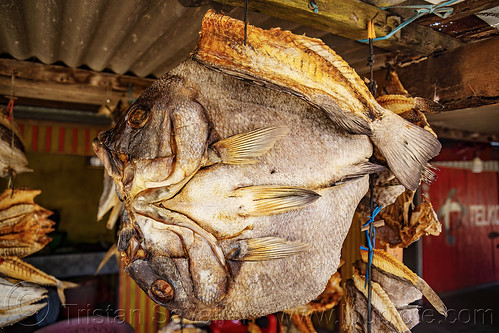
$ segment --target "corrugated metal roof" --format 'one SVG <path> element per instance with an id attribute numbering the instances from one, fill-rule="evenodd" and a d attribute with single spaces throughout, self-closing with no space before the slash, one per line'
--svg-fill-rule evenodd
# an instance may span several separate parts
<path id="1" fill-rule="evenodd" d="M 156 1 L 134 0 L 0 0 L 0 11 L 2 15 L 0 22 L 0 54 L 8 55 L 20 60 L 35 58 L 46 64 L 61 62 L 71 67 L 79 67 L 86 66 L 95 71 L 109 70 L 118 74 L 131 73 L 141 77 L 152 75 L 158 77 L 173 67 L 185 58 L 194 47 L 197 41 L 202 18 L 210 6 L 192 7 L 184 7 L 176 0 Z M 321 38 L 361 72 L 366 65 L 367 47 L 359 43 L 321 31 L 256 13 L 249 12 L 249 22 L 262 28 L 279 27 L 298 33 Z M 243 9 L 224 7 L 232 17 L 243 19 Z M 377 50 L 379 67 L 383 64 L 383 56 L 387 51 Z M 211 6 L 219 6 L 213 2 Z"/>
<path id="2" fill-rule="evenodd" d="M 209 7 L 216 7 L 223 10 L 229 15 L 239 19 L 243 18 L 243 8 L 235 8 L 208 1 L 209 5 L 198 7 L 185 7 L 175 0 L 0 0 L 0 12 L 2 16 L 0 23 L 0 54 L 7 55 L 20 60 L 35 58 L 46 64 L 61 62 L 71 67 L 79 67 L 86 66 L 95 71 L 109 70 L 118 74 L 131 73 L 141 77 L 152 76 L 158 77 L 182 61 L 194 47 L 197 41 L 202 18 Z M 369 50 L 364 44 L 305 26 L 250 11 L 248 17 L 251 24 L 264 28 L 279 27 L 301 34 L 321 38 L 361 74 L 367 71 L 366 60 Z M 375 67 L 383 66 L 386 57 L 390 55 L 388 51 L 376 49 L 377 61 Z M 412 10 L 407 10 L 408 14 L 403 16 L 412 16 Z M 390 0 L 391 5 L 401 1 Z M 371 3 L 376 0 L 364 0 Z"/>
<path id="3" fill-rule="evenodd" d="M 47 0 L 33 1 L 1 0 L 0 7 L 2 18 L 0 22 L 0 52 L 8 54 L 17 59 L 23 60 L 34 57 L 47 64 L 62 62 L 71 67 L 78 67 L 85 65 L 96 71 L 109 69 L 119 74 L 131 72 L 139 76 L 159 75 L 182 55 L 187 54 L 195 45 L 203 16 L 208 7 L 184 7 L 175 0 L 162 1 L 130 0 Z"/>

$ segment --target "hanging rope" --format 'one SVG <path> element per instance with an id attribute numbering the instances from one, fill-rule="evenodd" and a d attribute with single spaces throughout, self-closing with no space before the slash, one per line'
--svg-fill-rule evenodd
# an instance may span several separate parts
<path id="1" fill-rule="evenodd" d="M 14 150 L 14 140 L 15 136 L 14 129 L 14 124 L 10 124 L 11 130 L 11 152 L 9 160 L 8 171 L 8 188 L 14 189 L 14 176 L 15 176 L 13 168 L 11 167 L 13 158 Z M 6 96 L 9 100 L 7 108 L 8 118 L 7 116 L 9 122 L 12 122 L 14 118 L 14 105 L 16 97 L 15 96 L 14 86 L 15 84 L 15 74 L 16 73 L 12 72 L 11 77 L 11 86 L 10 95 Z M 13 190 L 11 195 L 15 194 Z"/>
<path id="2" fill-rule="evenodd" d="M 374 220 L 377 214 L 380 212 L 381 208 L 375 205 L 373 197 L 374 187 L 374 175 L 369 175 L 369 182 L 370 212 L 368 221 L 363 226 L 363 228 L 369 227 L 365 230 L 367 243 L 368 247 L 361 246 L 360 249 L 368 251 L 368 259 L 365 283 L 365 287 L 367 286 L 368 291 L 367 304 L 367 325 L 366 329 L 367 333 L 371 333 L 372 319 L 372 262 L 375 245 L 375 233 Z M 376 98 L 376 83 L 374 80 L 374 75 L 373 70 L 375 59 L 373 41 L 376 38 L 374 28 L 374 18 L 370 20 L 369 19 L 367 28 L 369 45 L 369 55 L 367 59 L 370 70 L 370 76 L 369 89 L 372 95 Z"/>
<path id="3" fill-rule="evenodd" d="M 374 19 L 376 16 L 374 18 L 368 21 L 368 30 L 369 52 L 369 56 L 367 60 L 370 68 L 370 76 L 369 89 L 372 95 L 376 98 L 376 83 L 374 79 L 373 69 L 375 61 L 374 49 L 373 44 L 373 40 L 377 37 L 375 36 L 374 23 Z"/>
<path id="4" fill-rule="evenodd" d="M 315 13 L 318 13 L 319 11 L 319 9 L 317 5 L 315 0 L 310 0 L 309 3 L 308 7 Z"/>
<path id="5" fill-rule="evenodd" d="M 390 8 L 414 8 L 416 14 L 407 19 L 384 37 L 380 37 L 373 39 L 374 41 L 385 40 L 390 38 L 397 32 L 409 24 L 421 17 L 428 14 L 434 14 L 442 18 L 446 18 L 450 16 L 453 12 L 453 8 L 448 6 L 458 1 L 459 0 L 452 0 L 434 5 L 417 5 L 397 6 L 381 7 L 380 9 L 384 10 Z M 357 40 L 360 42 L 368 42 L 368 39 Z"/>
<path id="6" fill-rule="evenodd" d="M 244 3 L 244 44 L 246 47 L 247 43 L 247 29 L 248 21 L 247 17 L 248 7 L 248 0 L 245 0 Z"/>

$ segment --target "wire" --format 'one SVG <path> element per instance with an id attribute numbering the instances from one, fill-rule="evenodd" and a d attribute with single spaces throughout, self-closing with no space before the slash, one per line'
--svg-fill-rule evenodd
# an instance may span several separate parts
<path id="1" fill-rule="evenodd" d="M 245 0 L 244 3 L 244 44 L 246 47 L 247 43 L 247 29 L 248 21 L 247 17 L 248 7 L 248 0 Z"/>

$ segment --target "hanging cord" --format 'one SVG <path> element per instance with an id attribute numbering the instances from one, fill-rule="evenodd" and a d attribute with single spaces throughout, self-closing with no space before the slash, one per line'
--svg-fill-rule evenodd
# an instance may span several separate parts
<path id="1" fill-rule="evenodd" d="M 246 47 L 247 43 L 247 29 L 248 21 L 247 17 L 248 7 L 248 0 L 245 0 L 244 3 L 244 44 Z"/>
<path id="2" fill-rule="evenodd" d="M 11 77 L 11 86 L 10 95 L 5 97 L 9 98 L 8 107 L 7 105 L 8 120 L 11 124 L 10 123 L 11 131 L 11 152 L 9 160 L 8 169 L 8 188 L 14 189 L 14 176 L 15 178 L 14 170 L 12 167 L 13 156 L 14 152 L 14 140 L 15 136 L 14 129 L 14 124 L 12 124 L 14 117 L 14 103 L 16 98 L 14 89 L 15 81 L 15 74 L 16 73 L 12 72 Z M 13 196 L 14 192 L 13 190 L 11 194 Z"/>
<path id="3" fill-rule="evenodd" d="M 310 0 L 309 3 L 308 7 L 315 13 L 318 13 L 319 11 L 319 9 L 317 5 L 315 0 Z"/>
<path id="4" fill-rule="evenodd" d="M 372 262 L 375 245 L 375 233 L 374 220 L 377 214 L 380 212 L 381 208 L 374 203 L 373 193 L 374 195 L 374 184 L 375 176 L 370 174 L 369 179 L 370 215 L 369 220 L 362 226 L 369 228 L 365 230 L 368 248 L 361 246 L 361 250 L 368 250 L 368 259 L 365 283 L 365 288 L 367 284 L 368 291 L 367 304 L 367 323 L 366 332 L 371 333 L 372 325 Z M 369 49 L 368 64 L 370 68 L 370 76 L 369 89 L 372 95 L 376 98 L 376 83 L 374 80 L 373 67 L 375 60 L 373 41 L 376 38 L 374 28 L 374 18 L 368 21 L 367 31 L 368 33 Z"/>
<path id="5" fill-rule="evenodd" d="M 434 14 L 442 18 L 446 18 L 450 16 L 453 12 L 453 8 L 448 6 L 458 1 L 456 0 L 452 0 L 433 5 L 415 5 L 399 6 L 379 7 L 383 10 L 390 8 L 413 8 L 416 14 L 412 16 L 406 20 L 385 36 L 376 38 L 375 37 L 374 41 L 385 40 L 390 38 L 397 32 L 409 24 L 421 17 L 428 14 Z M 368 42 L 368 39 L 357 40 L 360 42 Z"/>
<path id="6" fill-rule="evenodd" d="M 368 293 L 367 302 L 367 318 L 366 322 L 367 326 L 366 332 L 371 333 L 372 319 L 372 266 L 373 254 L 375 246 L 375 233 L 374 220 L 377 214 L 380 212 L 381 208 L 375 205 L 373 198 L 374 180 L 374 176 L 370 175 L 370 184 L 369 188 L 370 196 L 370 206 L 371 214 L 368 221 L 364 226 L 369 228 L 365 231 L 366 235 L 367 243 L 368 247 L 361 246 L 361 250 L 365 250 L 368 251 L 368 259 L 366 275 L 365 288 L 367 284 Z"/>
<path id="7" fill-rule="evenodd" d="M 372 95 L 376 98 L 376 83 L 374 79 L 373 69 L 375 61 L 374 49 L 373 45 L 373 41 L 376 37 L 375 35 L 374 24 L 374 20 L 376 16 L 374 18 L 368 21 L 368 29 L 369 51 L 369 56 L 367 60 L 370 68 L 370 76 L 369 89 Z"/>

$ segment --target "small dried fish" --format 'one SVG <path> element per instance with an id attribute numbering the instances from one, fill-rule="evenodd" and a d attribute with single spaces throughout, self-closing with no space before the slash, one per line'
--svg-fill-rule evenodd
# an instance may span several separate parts
<path id="1" fill-rule="evenodd" d="M 0 278 L 0 313 L 10 309 L 17 308 L 34 303 L 46 298 L 47 289 L 39 286 L 27 283 L 17 283 L 15 284 L 5 279 Z"/>
<path id="2" fill-rule="evenodd" d="M 16 257 L 0 257 L 0 272 L 3 276 L 21 281 L 29 282 L 45 286 L 52 286 L 56 287 L 62 304 L 65 304 L 64 289 L 76 287 L 77 284 L 65 281 L 61 281 L 54 277 L 40 270 Z"/>
<path id="3" fill-rule="evenodd" d="M 38 240 L 37 242 L 29 244 L 28 246 L 20 246 L 5 248 L 0 248 L 0 257 L 10 257 L 8 256 L 23 258 L 34 253 L 39 251 L 45 247 L 49 243 L 51 239 L 50 237 L 46 237 Z"/>
<path id="4" fill-rule="evenodd" d="M 384 272 L 403 280 L 409 282 L 420 291 L 439 313 L 445 316 L 447 315 L 447 308 L 440 298 L 426 282 L 402 263 L 384 251 L 375 249 L 374 252 L 372 265 Z M 361 251 L 362 259 L 366 263 L 368 255 L 367 251 Z"/>
<path id="5" fill-rule="evenodd" d="M 372 294 L 371 299 L 373 310 L 372 324 L 373 332 L 389 332 L 410 333 L 409 329 L 398 311 L 395 307 L 386 293 L 380 285 L 373 281 L 372 284 Z M 364 277 L 355 272 L 352 277 L 346 284 L 347 291 L 345 315 L 345 329 L 349 332 L 364 332 L 363 326 L 367 316 L 367 300 L 368 292 L 365 286 L 365 281 Z"/>
<path id="6" fill-rule="evenodd" d="M 20 132 L 16 124 L 12 121 L 8 120 L 6 116 L 0 113 L 0 177 L 5 177 L 9 175 L 9 169 L 16 173 L 29 172 L 33 171 L 27 167 L 28 162 L 25 155 L 25 149 Z"/>
<path id="7" fill-rule="evenodd" d="M 0 196 L 0 211 L 17 204 L 25 203 L 29 203 L 34 204 L 34 198 L 40 194 L 42 190 L 36 190 L 25 188 L 17 188 L 13 189 L 9 188 L 3 192 Z"/>
<path id="8" fill-rule="evenodd" d="M 33 315 L 46 306 L 48 304 L 45 302 L 43 303 L 37 303 L 24 306 L 4 311 L 0 311 L 0 327 L 4 327 L 13 324 L 30 316 Z"/>
<path id="9" fill-rule="evenodd" d="M 372 268 L 372 304 L 373 308 L 372 327 L 373 332 L 406 332 L 419 323 L 419 316 L 417 307 L 409 304 L 419 299 L 424 295 L 440 314 L 446 315 L 446 308 L 444 304 L 427 283 L 396 259 L 384 251 L 374 249 Z M 365 282 L 367 267 L 368 251 L 361 251 L 361 259 L 355 263 L 355 272 L 352 278 L 346 282 L 345 315 L 345 329 L 349 332 L 365 332 L 364 328 L 367 320 L 367 290 Z"/>
<path id="10" fill-rule="evenodd" d="M 9 207 L 5 209 L 0 211 L 0 220 L 4 220 L 20 216 L 34 212 L 38 212 L 42 216 L 49 216 L 54 213 L 42 207 L 37 204 L 29 203 L 21 203 Z"/>

